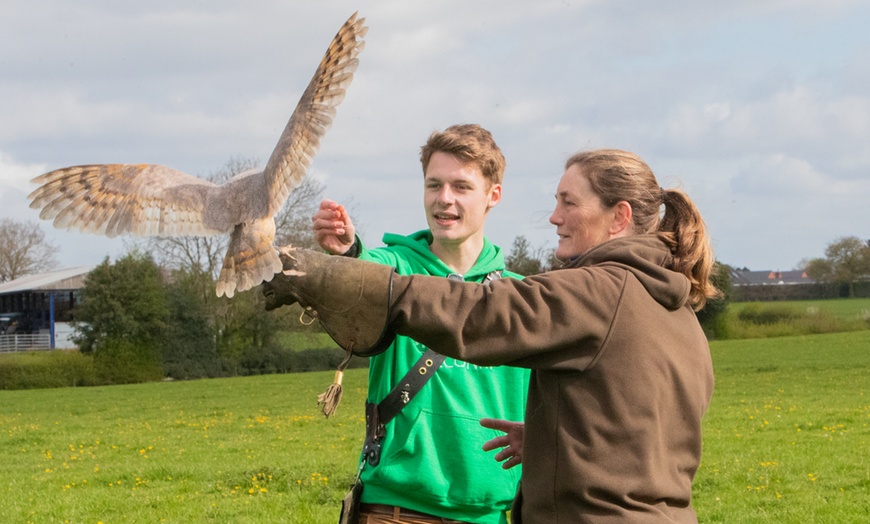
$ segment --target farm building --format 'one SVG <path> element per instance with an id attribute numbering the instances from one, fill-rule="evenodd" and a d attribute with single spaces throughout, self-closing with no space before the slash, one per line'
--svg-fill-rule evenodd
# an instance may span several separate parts
<path id="1" fill-rule="evenodd" d="M 733 286 L 774 285 L 812 284 L 816 281 L 809 277 L 806 272 L 801 270 L 781 271 L 753 271 L 745 269 L 734 269 L 731 274 Z"/>
<path id="2" fill-rule="evenodd" d="M 73 307 L 79 302 L 79 291 L 84 285 L 85 277 L 95 266 L 82 266 L 21 277 L 12 281 L 0 284 L 0 351 L 13 351 L 29 349 L 65 349 L 76 347 L 69 338 L 72 334 L 71 320 Z"/>

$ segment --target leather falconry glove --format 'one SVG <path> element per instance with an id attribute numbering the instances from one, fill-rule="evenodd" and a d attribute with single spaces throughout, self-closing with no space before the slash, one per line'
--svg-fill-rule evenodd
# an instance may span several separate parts
<path id="1" fill-rule="evenodd" d="M 367 357 L 383 352 L 396 336 L 387 329 L 390 316 L 391 283 L 394 272 L 393 267 L 331 255 L 304 249 L 296 249 L 288 246 L 278 251 L 284 272 L 275 274 L 272 280 L 263 284 L 266 311 L 298 302 L 304 309 L 303 314 L 318 319 L 327 332 L 348 354 L 339 365 L 332 383 L 317 399 L 322 412 L 327 418 L 335 413 L 341 400 L 343 373 L 354 354 Z"/>
<path id="2" fill-rule="evenodd" d="M 289 247 L 278 249 L 284 272 L 275 274 L 271 282 L 264 282 L 262 291 L 266 301 L 265 307 L 267 311 L 298 302 L 305 309 L 304 313 L 319 320 L 330 336 L 344 349 L 361 357 L 369 357 L 385 351 L 396 335 L 389 331 L 391 287 L 394 268 L 376 263 L 320 253 L 315 251 Z"/>

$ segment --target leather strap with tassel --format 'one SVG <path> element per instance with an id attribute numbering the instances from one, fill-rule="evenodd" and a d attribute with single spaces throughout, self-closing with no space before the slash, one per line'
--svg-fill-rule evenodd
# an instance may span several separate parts
<path id="1" fill-rule="evenodd" d="M 353 356 L 353 345 L 352 342 L 346 350 L 346 356 L 339 365 L 334 377 L 333 383 L 322 393 L 318 395 L 317 402 L 318 406 L 325 417 L 328 418 L 335 413 L 342 397 L 342 384 L 344 371 L 349 364 Z"/>

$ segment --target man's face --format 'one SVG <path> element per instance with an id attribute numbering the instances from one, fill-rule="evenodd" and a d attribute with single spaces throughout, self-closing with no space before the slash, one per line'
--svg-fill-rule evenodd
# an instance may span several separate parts
<path id="1" fill-rule="evenodd" d="M 490 184 L 482 175 L 479 168 L 472 163 L 464 164 L 452 155 L 444 152 L 435 152 L 430 158 L 427 170 L 424 177 L 424 204 L 427 221 L 435 241 L 442 243 L 461 243 L 474 236 L 483 234 L 483 228 L 487 212 L 499 202 L 501 197 L 501 184 Z"/>

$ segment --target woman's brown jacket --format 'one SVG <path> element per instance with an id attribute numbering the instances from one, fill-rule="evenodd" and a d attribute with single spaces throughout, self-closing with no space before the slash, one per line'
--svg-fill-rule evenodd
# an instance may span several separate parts
<path id="1" fill-rule="evenodd" d="M 532 369 L 526 416 L 522 482 L 513 511 L 513 520 L 524 524 L 697 522 L 691 503 L 692 480 L 701 459 L 701 420 L 711 399 L 714 384 L 709 345 L 687 300 L 690 287 L 687 277 L 668 268 L 673 259 L 664 244 L 652 234 L 610 240 L 589 251 L 566 268 L 519 280 L 503 279 L 486 286 L 415 276 L 394 278 L 391 328 L 447 355 L 481 365 L 513 365 Z"/>

